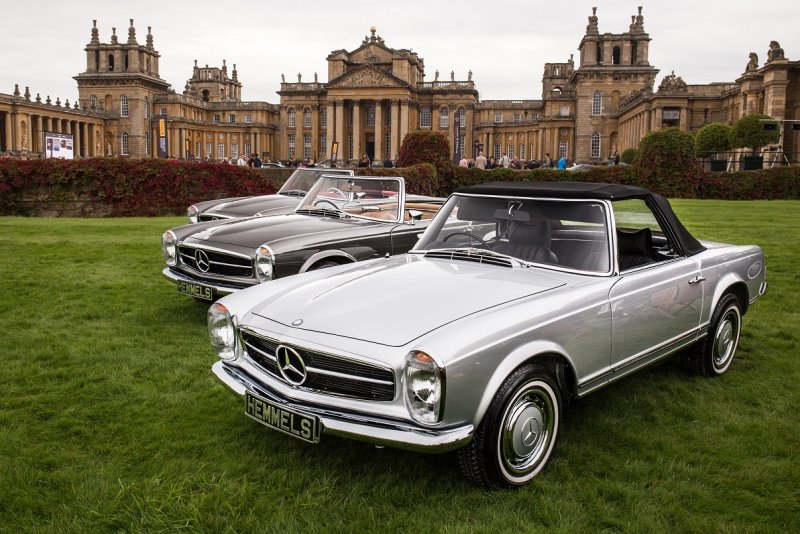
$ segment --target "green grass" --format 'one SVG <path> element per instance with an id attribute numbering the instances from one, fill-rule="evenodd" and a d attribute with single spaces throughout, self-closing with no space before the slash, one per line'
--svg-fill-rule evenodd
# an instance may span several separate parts
<path id="1" fill-rule="evenodd" d="M 684 222 L 698 237 L 727 242 L 760 244 L 766 252 L 770 292 L 747 314 L 739 352 L 728 375 L 712 380 L 685 376 L 675 358 L 590 396 L 566 410 L 562 435 L 553 462 L 530 486 L 516 491 L 491 492 L 475 489 L 462 481 L 454 455 L 425 456 L 326 437 L 315 447 L 266 429 L 245 417 L 242 404 L 209 372 L 215 357 L 206 338 L 205 307 L 181 295 L 161 275 L 160 233 L 183 219 L 40 219 L 0 218 L 0 320 L 4 340 L 0 371 L 0 532 L 146 531 L 150 532 L 491 531 L 662 531 L 771 532 L 800 530 L 800 467 L 798 319 L 800 202 L 732 202 L 683 200 L 673 203 Z"/>

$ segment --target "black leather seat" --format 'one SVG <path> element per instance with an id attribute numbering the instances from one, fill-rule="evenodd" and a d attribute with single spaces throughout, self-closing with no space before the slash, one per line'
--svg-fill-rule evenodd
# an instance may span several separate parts
<path id="1" fill-rule="evenodd" d="M 617 242 L 620 270 L 622 271 L 655 262 L 651 229 L 644 228 L 634 232 L 617 229 Z"/>
<path id="2" fill-rule="evenodd" d="M 492 248 L 496 251 L 527 261 L 554 264 L 558 263 L 557 256 L 551 250 L 551 232 L 549 223 L 543 218 L 537 221 L 525 222 L 511 221 L 507 241 L 501 241 Z"/>

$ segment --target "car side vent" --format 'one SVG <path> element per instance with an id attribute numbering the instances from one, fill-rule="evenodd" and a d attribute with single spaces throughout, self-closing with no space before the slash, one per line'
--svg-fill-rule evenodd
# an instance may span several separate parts
<path id="1" fill-rule="evenodd" d="M 318 216 L 336 218 L 342 218 L 342 213 L 336 211 L 331 209 L 297 209 L 294 213 L 307 215 Z"/>
<path id="2" fill-rule="evenodd" d="M 504 267 L 513 268 L 514 264 L 511 260 L 495 256 L 488 255 L 460 250 L 434 250 L 426 252 L 424 257 L 466 261 L 500 266 Z"/>

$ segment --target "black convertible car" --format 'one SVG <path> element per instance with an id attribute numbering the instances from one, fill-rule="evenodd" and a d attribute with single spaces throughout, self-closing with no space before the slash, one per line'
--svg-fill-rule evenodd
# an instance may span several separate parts
<path id="1" fill-rule="evenodd" d="M 405 194 L 404 179 L 395 177 L 370 177 L 338 175 L 323 175 L 311 188 L 292 214 L 205 222 L 178 227 L 165 232 L 162 237 L 162 251 L 167 266 L 162 273 L 177 285 L 178 291 L 198 299 L 211 300 L 238 290 L 277 278 L 316 269 L 408 252 L 446 199 Z"/>

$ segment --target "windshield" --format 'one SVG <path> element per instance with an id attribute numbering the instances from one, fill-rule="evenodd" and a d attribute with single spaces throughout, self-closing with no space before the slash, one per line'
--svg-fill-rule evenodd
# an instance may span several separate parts
<path id="1" fill-rule="evenodd" d="M 483 250 L 501 254 L 525 262 L 560 266 L 575 270 L 605 273 L 610 271 L 610 248 L 605 204 L 598 201 L 582 200 L 578 201 L 454 195 L 445 204 L 413 250 L 422 251 L 449 249 L 468 249 L 476 254 Z"/>
<path id="2" fill-rule="evenodd" d="M 399 221 L 401 194 L 403 183 L 399 178 L 375 178 L 325 175 L 317 181 L 295 211 L 313 214 L 334 215 L 341 217 L 355 216 L 380 220 Z"/>
<path id="3" fill-rule="evenodd" d="M 285 195 L 303 196 L 307 193 L 317 180 L 318 173 L 311 169 L 296 169 L 280 189 L 277 193 Z"/>

